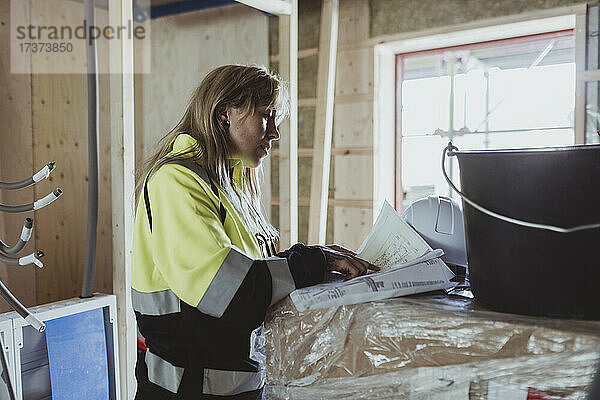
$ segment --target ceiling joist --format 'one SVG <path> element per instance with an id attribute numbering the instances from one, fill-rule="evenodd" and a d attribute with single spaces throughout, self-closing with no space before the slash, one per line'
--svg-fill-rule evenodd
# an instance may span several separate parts
<path id="1" fill-rule="evenodd" d="M 291 15 L 292 11 L 292 7 L 290 2 L 285 0 L 237 0 L 238 2 L 257 9 L 264 12 L 271 14 L 278 15 Z"/>

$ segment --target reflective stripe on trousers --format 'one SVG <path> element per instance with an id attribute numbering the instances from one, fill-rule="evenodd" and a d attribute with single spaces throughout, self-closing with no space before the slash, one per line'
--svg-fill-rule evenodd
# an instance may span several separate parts
<path id="1" fill-rule="evenodd" d="M 228 396 L 237 395 L 241 393 L 254 391 L 262 388 L 264 384 L 264 375 L 260 372 L 219 370 L 215 369 L 204 369 L 203 386 L 202 393 L 207 395 Z M 185 369 L 174 365 L 147 349 L 145 356 L 148 380 L 152 383 L 172 393 L 177 393 L 181 383 Z"/>
<path id="2" fill-rule="evenodd" d="M 173 393 L 177 393 L 181 382 L 184 371 L 184 368 L 175 366 L 148 350 L 146 350 L 145 361 L 148 373 L 148 380 L 153 383 Z"/>
<path id="3" fill-rule="evenodd" d="M 226 396 L 231 396 L 246 392 L 253 391 L 261 388 L 264 384 L 264 375 L 260 372 L 236 371 L 231 371 L 212 369 L 204 369 L 203 390 L 203 394 Z"/>

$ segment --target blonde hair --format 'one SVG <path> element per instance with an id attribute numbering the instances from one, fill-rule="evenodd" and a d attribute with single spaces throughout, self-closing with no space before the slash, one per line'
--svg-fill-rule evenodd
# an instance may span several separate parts
<path id="1" fill-rule="evenodd" d="M 145 178 L 152 169 L 168 161 L 189 158 L 198 159 L 213 181 L 224 190 L 228 198 L 254 233 L 261 231 L 271 236 L 277 237 L 277 230 L 265 219 L 260 200 L 263 175 L 261 166 L 255 168 L 243 167 L 242 180 L 242 187 L 237 190 L 229 171 L 230 167 L 228 161 L 234 148 L 227 130 L 220 121 L 220 115 L 228 106 L 242 109 L 246 115 L 251 115 L 259 107 L 275 108 L 278 124 L 289 112 L 288 93 L 285 85 L 279 77 L 260 66 L 234 65 L 224 65 L 211 70 L 194 91 L 183 116 L 173 129 L 161 139 L 159 150 L 148 159 L 138 177 L 136 193 L 139 195 Z M 184 152 L 169 156 L 177 136 L 184 133 L 193 137 L 198 143 Z"/>

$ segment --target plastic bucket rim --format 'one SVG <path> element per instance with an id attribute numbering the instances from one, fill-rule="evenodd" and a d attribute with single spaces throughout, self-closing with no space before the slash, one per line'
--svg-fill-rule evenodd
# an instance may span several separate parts
<path id="1" fill-rule="evenodd" d="M 541 147 L 519 148 L 486 149 L 458 150 L 454 150 L 450 156 L 467 154 L 496 154 L 500 153 L 505 154 L 530 153 L 534 154 L 537 153 L 546 153 L 568 151 L 585 151 L 600 150 L 600 144 L 587 144 L 583 145 L 561 146 Z"/>

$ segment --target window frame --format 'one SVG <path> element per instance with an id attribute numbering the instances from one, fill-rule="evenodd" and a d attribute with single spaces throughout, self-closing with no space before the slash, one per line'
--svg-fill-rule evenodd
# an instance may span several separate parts
<path id="1" fill-rule="evenodd" d="M 583 144 L 585 132 L 585 82 L 582 77 L 585 67 L 586 17 L 587 4 L 580 5 L 519 15 L 498 18 L 420 32 L 413 32 L 386 38 L 374 46 L 373 156 L 374 168 L 373 207 L 377 210 L 385 200 L 390 201 L 398 211 L 402 211 L 401 153 L 401 136 L 397 134 L 401 127 L 401 91 L 396 89 L 398 80 L 402 75 L 401 63 L 397 63 L 397 54 L 405 54 L 474 45 L 499 41 L 516 40 L 529 36 L 550 34 L 567 30 L 573 30 L 575 37 L 576 82 L 575 89 L 575 120 L 574 127 L 576 144 Z"/>

